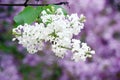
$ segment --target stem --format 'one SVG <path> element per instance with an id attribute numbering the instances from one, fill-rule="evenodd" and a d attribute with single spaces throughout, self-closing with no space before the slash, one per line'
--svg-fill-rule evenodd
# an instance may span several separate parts
<path id="1" fill-rule="evenodd" d="M 30 0 L 25 0 L 27 1 L 23 4 L 10 4 L 0 3 L 0 6 L 47 6 L 51 4 L 28 4 L 26 3 Z M 59 3 L 51 3 L 54 5 L 63 5 L 61 4 L 66 5 L 69 3 L 67 2 L 61 2 Z"/>
<path id="2" fill-rule="evenodd" d="M 72 49 L 67 47 L 61 46 L 58 47 L 64 48 L 70 50 Z"/>

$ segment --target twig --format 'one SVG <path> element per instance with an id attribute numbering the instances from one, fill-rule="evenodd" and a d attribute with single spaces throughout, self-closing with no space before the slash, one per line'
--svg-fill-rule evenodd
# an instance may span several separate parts
<path id="1" fill-rule="evenodd" d="M 27 2 L 30 0 L 26 0 L 24 4 L 25 8 L 27 6 Z"/>
<path id="2" fill-rule="evenodd" d="M 0 2 L 0 6 L 47 6 L 51 4 L 27 4 L 28 0 L 25 0 L 27 1 L 23 4 L 3 4 L 5 3 L 1 4 Z M 60 2 L 58 3 L 51 3 L 54 5 L 68 5 L 68 2 Z"/>

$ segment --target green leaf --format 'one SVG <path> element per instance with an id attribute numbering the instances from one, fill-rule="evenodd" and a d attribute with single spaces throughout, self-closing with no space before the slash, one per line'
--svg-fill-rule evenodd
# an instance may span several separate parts
<path id="1" fill-rule="evenodd" d="M 24 21 L 22 17 L 22 13 L 20 13 L 20 14 L 14 17 L 14 20 L 16 24 L 16 26 L 20 24 L 24 24 Z"/>
<path id="2" fill-rule="evenodd" d="M 39 6 L 37 7 L 36 8 L 36 12 L 39 16 L 42 11 L 43 11 L 45 7 L 43 6 Z"/>
<path id="3" fill-rule="evenodd" d="M 30 6 L 29 6 L 25 8 L 24 9 L 24 10 L 18 14 L 18 15 L 14 17 L 14 20 L 17 25 L 20 25 L 26 23 L 30 24 L 34 22 L 37 18 L 38 17 L 38 13 L 36 9 Z"/>

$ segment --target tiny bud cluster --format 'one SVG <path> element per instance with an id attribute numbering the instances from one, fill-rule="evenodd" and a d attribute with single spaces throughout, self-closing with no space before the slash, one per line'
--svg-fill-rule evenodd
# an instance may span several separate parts
<path id="1" fill-rule="evenodd" d="M 44 42 L 48 42 L 51 43 L 52 50 L 55 54 L 57 56 L 63 58 L 65 55 L 67 50 L 71 50 L 71 52 L 73 52 L 72 60 L 77 61 L 81 60 L 85 61 L 87 57 L 91 57 L 95 52 L 90 49 L 90 47 L 88 47 L 86 43 L 83 43 L 79 41 L 81 40 L 73 39 L 73 35 L 78 35 L 84 27 L 85 18 L 82 14 L 79 18 L 78 15 L 76 13 L 69 15 L 64 15 L 64 14 L 61 8 L 58 8 L 55 12 L 54 14 L 48 14 L 44 9 L 41 13 L 41 15 L 40 17 L 42 22 L 40 23 L 36 23 L 33 25 L 26 24 L 24 25 L 20 25 L 16 28 L 13 29 L 13 33 L 15 36 L 16 37 L 12 39 L 15 40 L 17 39 L 19 44 L 21 44 L 26 48 L 28 52 L 32 54 L 38 52 L 38 51 L 43 49 L 44 45 Z M 46 10 L 50 12 L 50 10 L 48 9 Z"/>

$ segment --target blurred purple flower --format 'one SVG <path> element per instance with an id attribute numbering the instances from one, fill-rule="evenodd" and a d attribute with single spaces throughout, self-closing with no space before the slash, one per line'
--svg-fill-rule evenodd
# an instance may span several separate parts
<path id="1" fill-rule="evenodd" d="M 4 54 L 5 53 L 0 52 L 0 80 L 22 80 L 18 72 L 17 67 L 14 62 L 13 56 Z"/>

